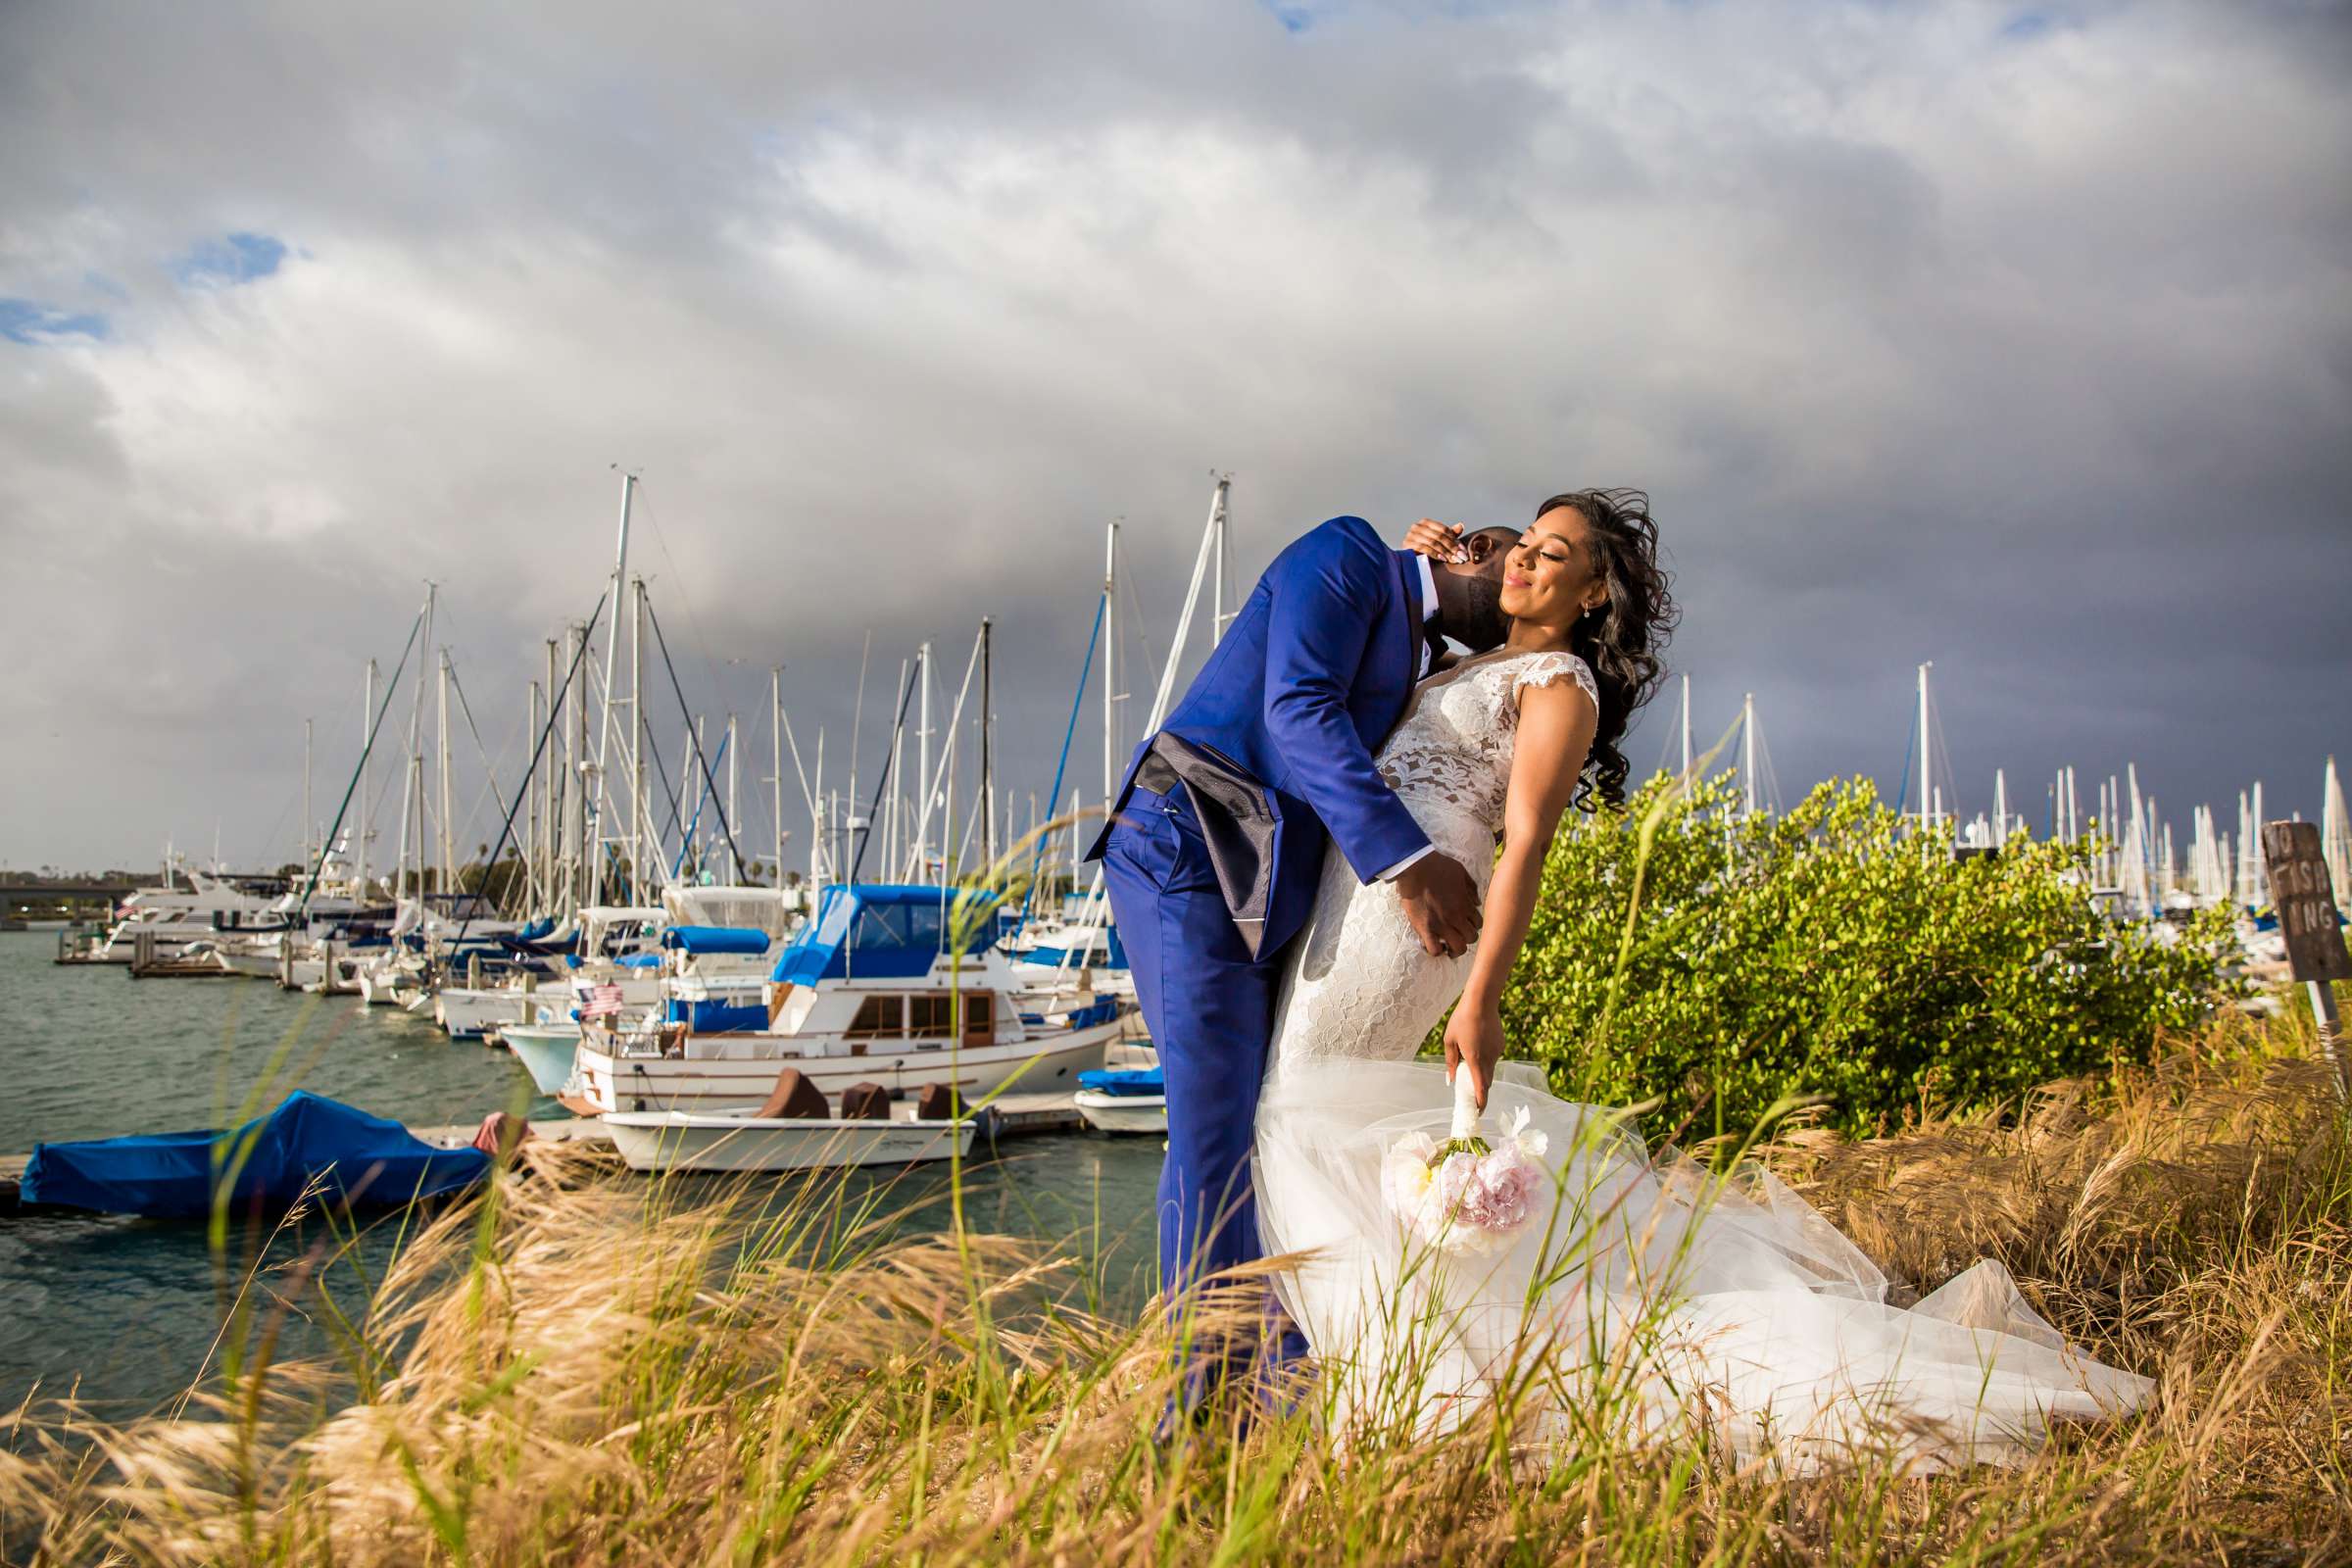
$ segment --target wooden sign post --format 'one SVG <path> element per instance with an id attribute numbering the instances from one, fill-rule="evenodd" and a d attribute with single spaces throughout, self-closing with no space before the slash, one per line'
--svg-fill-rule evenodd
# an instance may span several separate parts
<path id="1" fill-rule="evenodd" d="M 2323 853 L 2318 825 L 2309 822 L 2279 821 L 2265 824 L 2261 832 L 2270 884 L 2293 977 L 2307 984 L 2323 1050 L 2335 1069 L 2339 1099 L 2352 1087 L 2343 1057 L 2340 1025 L 2331 982 L 2352 978 L 2352 950 L 2348 952 Z"/>

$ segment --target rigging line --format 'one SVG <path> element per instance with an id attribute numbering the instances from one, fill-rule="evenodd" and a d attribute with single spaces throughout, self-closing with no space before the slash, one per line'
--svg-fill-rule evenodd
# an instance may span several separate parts
<path id="1" fill-rule="evenodd" d="M 686 710 L 686 703 L 649 592 L 641 597 L 648 621 L 655 631 L 664 666 L 682 710 Z M 699 734 L 695 734 L 689 712 L 689 733 L 694 742 L 693 753 L 701 767 L 704 780 L 713 802 L 717 803 L 718 791 L 709 759 L 704 755 Z M 723 804 L 717 804 L 717 815 L 735 864 L 741 865 L 742 858 L 736 843 L 732 825 L 728 820 Z"/>
<path id="2" fill-rule="evenodd" d="M 647 495 L 647 487 L 641 475 L 637 487 L 637 496 L 655 542 L 677 584 L 678 603 L 686 623 L 686 630 L 706 667 L 706 673 L 722 698 L 730 698 L 710 651 L 710 641 L 703 629 L 686 588 L 687 576 L 677 564 L 666 544 L 666 534 L 662 524 L 658 509 Z"/>
<path id="3" fill-rule="evenodd" d="M 487 864 L 495 864 L 512 836 L 514 821 L 553 732 L 562 716 L 561 705 L 586 655 L 596 625 L 611 595 L 610 587 L 597 600 L 562 685 L 551 695 L 547 717 L 518 789 L 506 813 L 499 838 L 486 860 Z M 471 923 L 476 901 L 468 901 L 466 914 L 452 945 L 453 950 L 462 946 Z"/>
<path id="4" fill-rule="evenodd" d="M 1139 598 L 1135 591 L 1128 551 L 1122 545 L 1119 550 L 1120 569 L 1117 574 L 1119 592 L 1124 596 L 1126 607 L 1130 612 L 1127 624 L 1131 627 L 1150 673 L 1152 687 L 1155 691 L 1162 679 L 1163 671 L 1149 635 Z"/>
<path id="5" fill-rule="evenodd" d="M 1776 815 L 1783 813 L 1785 805 L 1769 748 L 1768 733 L 1759 723 L 1757 730 L 1756 745 L 1764 789 L 1771 812 Z"/>
<path id="6" fill-rule="evenodd" d="M 307 917 L 309 900 L 315 893 L 328 848 L 339 831 L 353 796 L 368 762 L 386 711 L 399 688 L 399 678 L 414 648 L 424 619 L 424 612 L 420 610 L 413 623 L 411 632 L 392 679 L 386 685 L 384 697 L 370 725 L 359 763 L 348 783 L 332 828 L 325 836 L 296 910 Z"/>
<path id="7" fill-rule="evenodd" d="M 881 778 L 877 782 L 873 800 L 866 814 L 868 826 L 860 838 L 848 882 L 855 884 L 872 836 L 871 824 L 879 808 L 883 792 L 889 786 L 892 755 L 898 748 L 893 747 L 885 755 Z M 898 713 L 897 724 L 903 727 L 907 708 L 912 698 L 919 669 L 910 667 L 906 684 Z"/>
<path id="8" fill-rule="evenodd" d="M 1951 751 L 1940 719 L 1940 703 L 1930 700 L 1930 724 L 1942 766 L 1935 771 L 1942 775 L 1930 781 L 1938 784 L 1948 783 L 1950 787 L 1948 814 L 1956 821 L 1959 808 L 1959 793 Z"/>
<path id="9" fill-rule="evenodd" d="M 933 800 L 938 799 L 945 803 L 942 787 L 948 777 L 964 708 L 978 663 L 981 645 L 976 637 L 947 726 L 947 738 L 930 778 L 923 782 L 923 795 L 917 812 L 916 834 L 927 842 Z"/>
<path id="10" fill-rule="evenodd" d="M 1679 733 L 1679 727 L 1669 727 L 1663 731 L 1658 757 L 1653 772 L 1658 773 L 1667 773 L 1667 760 L 1674 752 Z"/>
<path id="11" fill-rule="evenodd" d="M 496 777 L 496 765 L 480 736 L 466 700 L 453 661 L 449 671 L 452 687 L 458 698 L 461 710 L 477 750 L 477 754 L 485 769 L 488 795 L 494 799 L 501 794 Z M 478 792 L 467 810 L 466 821 L 469 828 L 482 798 L 482 792 Z"/>
<path id="12" fill-rule="evenodd" d="M 669 818 L 663 831 L 680 828 L 683 811 L 681 792 L 671 784 L 660 745 L 650 745 L 645 748 L 646 754 L 653 762 L 659 779 L 662 786 L 670 810 Z"/>
<path id="13" fill-rule="evenodd" d="M 1049 802 L 1058 804 L 1076 723 L 1078 719 L 1102 624 L 1104 609 L 1102 599 L 1098 595 L 1096 613 L 1073 701 L 1070 718 L 1065 728 Z M 1024 897 L 1019 929 L 1025 929 L 1033 903 L 1037 877 L 1048 836 L 1041 833 L 1035 841 L 1027 888 Z"/>
<path id="14" fill-rule="evenodd" d="M 1917 724 L 1906 723 L 1906 752 L 1899 777 L 1900 782 L 1895 809 L 1898 820 L 1903 813 L 1907 800 L 1907 792 L 1917 746 Z"/>
<path id="15" fill-rule="evenodd" d="M 669 879 L 673 883 L 681 880 L 682 869 L 699 828 L 703 808 L 715 801 L 715 794 L 707 794 L 703 801 L 698 802 L 693 820 L 688 824 L 681 840 L 681 847 L 670 870 Z M 731 736 L 723 736 L 717 751 L 718 760 L 724 760 Z M 698 857 L 698 874 L 704 869 L 702 858 Z"/>

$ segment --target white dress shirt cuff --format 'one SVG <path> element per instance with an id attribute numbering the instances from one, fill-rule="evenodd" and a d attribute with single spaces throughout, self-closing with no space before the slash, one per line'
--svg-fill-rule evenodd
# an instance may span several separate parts
<path id="1" fill-rule="evenodd" d="M 1434 852 L 1434 845 L 1425 845 L 1423 848 L 1380 872 L 1376 880 L 1383 881 L 1391 881 L 1421 859 Z"/>

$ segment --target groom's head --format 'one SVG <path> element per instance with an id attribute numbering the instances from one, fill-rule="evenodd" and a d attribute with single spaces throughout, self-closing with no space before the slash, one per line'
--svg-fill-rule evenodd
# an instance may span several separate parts
<path id="1" fill-rule="evenodd" d="M 1519 536 L 1519 530 L 1499 525 L 1481 528 L 1461 536 L 1463 562 L 1433 562 L 1438 597 L 1437 631 L 1478 654 L 1499 646 L 1509 632 L 1509 618 L 1501 609 L 1500 598 L 1507 552 Z"/>

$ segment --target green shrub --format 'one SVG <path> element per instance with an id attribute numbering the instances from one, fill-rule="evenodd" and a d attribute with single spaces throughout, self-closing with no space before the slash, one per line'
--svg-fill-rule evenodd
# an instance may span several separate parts
<path id="1" fill-rule="evenodd" d="M 1728 782 L 1703 782 L 1677 800 L 1661 774 L 1620 811 L 1564 825 L 1545 867 L 1541 903 L 1502 1010 L 1512 1054 L 1544 1061 L 1557 1092 L 1608 1103 L 1663 1098 L 1653 1128 L 1690 1124 L 1690 1135 L 1745 1130 L 1784 1096 L 1823 1096 L 1830 1123 L 1856 1134 L 1883 1127 L 1925 1102 L 1967 1108 L 2007 1102 L 2047 1081 L 2147 1058 L 2159 1030 L 2188 1024 L 2206 1008 L 2230 936 L 2226 913 L 2203 914 L 2170 947 L 2092 909 L 2080 850 L 2017 835 L 1997 856 L 1951 858 L 1944 842 L 1923 847 L 1864 780 L 1826 782 L 1787 814 L 1737 817 Z M 1657 814 L 1620 989 L 1610 1004 L 1640 857 L 1638 823 Z"/>

